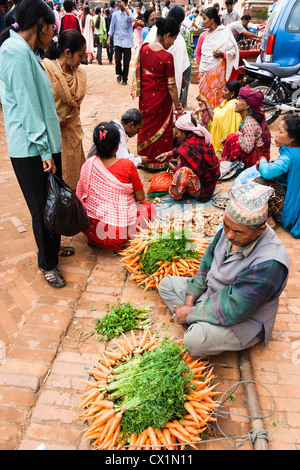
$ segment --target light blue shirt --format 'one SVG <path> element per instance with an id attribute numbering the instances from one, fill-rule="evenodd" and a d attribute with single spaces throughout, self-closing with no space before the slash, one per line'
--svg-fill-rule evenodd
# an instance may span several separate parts
<path id="1" fill-rule="evenodd" d="M 118 46 L 124 48 L 131 48 L 134 46 L 133 35 L 133 26 L 132 28 L 133 15 L 130 13 L 129 17 L 126 12 L 119 10 L 119 11 L 115 12 L 112 16 L 111 22 L 108 34 L 109 36 L 113 36 L 114 46 Z"/>
<path id="2" fill-rule="evenodd" d="M 41 63 L 40 59 L 36 56 L 25 40 L 18 34 L 11 30 L 10 36 L 2 45 L 0 49 L 0 94 L 2 103 L 7 144 L 10 157 L 16 158 L 40 156 L 44 161 L 50 159 L 53 154 L 61 152 L 61 135 L 59 122 L 56 111 L 52 86 L 47 74 Z"/>
<path id="3" fill-rule="evenodd" d="M 290 160 L 288 155 L 280 154 L 276 161 L 269 163 L 265 160 L 261 160 L 259 166 L 259 171 L 261 175 L 264 179 L 269 180 L 276 179 L 281 185 L 287 186 L 287 177 L 289 169 L 290 164 Z"/>

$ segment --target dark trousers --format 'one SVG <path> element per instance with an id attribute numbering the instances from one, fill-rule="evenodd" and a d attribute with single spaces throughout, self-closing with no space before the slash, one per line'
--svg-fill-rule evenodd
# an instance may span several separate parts
<path id="1" fill-rule="evenodd" d="M 26 157 L 24 158 L 11 158 L 12 164 L 18 181 L 32 218 L 32 226 L 35 239 L 38 249 L 38 266 L 44 270 L 50 270 L 56 268 L 58 264 L 58 254 L 60 250 L 60 245 L 61 237 L 56 235 L 52 238 L 44 224 L 44 210 L 47 194 L 47 187 L 48 173 L 43 172 L 43 165 L 40 157 Z M 61 177 L 61 154 L 54 154 L 53 158 L 55 162 L 57 170 L 56 175 Z"/>
<path id="2" fill-rule="evenodd" d="M 110 63 L 112 63 L 114 50 L 113 38 L 111 36 L 110 44 L 108 48 L 107 46 L 107 56 Z"/>
<path id="3" fill-rule="evenodd" d="M 119 46 L 115 46 L 115 53 L 116 73 L 117 75 L 122 77 L 122 82 L 127 82 L 128 78 L 130 59 L 131 61 L 131 48 L 123 48 Z M 123 67 L 122 64 L 122 58 L 123 60 Z"/>

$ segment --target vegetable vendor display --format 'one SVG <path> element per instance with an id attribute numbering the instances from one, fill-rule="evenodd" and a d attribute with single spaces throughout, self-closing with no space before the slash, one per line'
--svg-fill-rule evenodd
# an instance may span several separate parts
<path id="1" fill-rule="evenodd" d="M 146 291 L 149 288 L 157 288 L 163 277 L 170 275 L 190 277 L 194 277 L 199 268 L 201 258 L 209 244 L 201 238 L 195 235 L 191 235 L 186 229 L 175 229 L 172 224 L 167 226 L 158 221 L 156 225 L 150 222 L 148 224 L 148 229 L 143 229 L 139 228 L 139 234 L 130 240 L 127 248 L 120 253 L 122 259 L 121 261 L 130 274 L 130 279 L 136 280 L 139 286 L 143 285 Z"/>
<path id="2" fill-rule="evenodd" d="M 146 309 L 140 309 L 131 305 L 129 301 L 119 306 L 111 308 L 110 312 L 102 318 L 97 318 L 95 322 L 97 327 L 92 331 L 99 335 L 98 340 L 100 341 L 104 340 L 108 341 L 114 337 L 118 338 L 120 334 L 131 330 L 140 329 L 146 329 L 151 327 L 152 323 L 149 317 L 148 317 Z"/>
<path id="3" fill-rule="evenodd" d="M 89 388 L 82 396 L 80 407 L 85 410 L 80 415 L 88 425 L 85 436 L 97 450 L 139 450 L 144 449 L 165 450 L 182 449 L 189 445 L 195 449 L 210 421 L 214 421 L 213 412 L 219 405 L 211 398 L 217 394 L 214 390 L 212 370 L 207 363 L 191 358 L 188 353 L 182 346 L 182 340 L 169 339 L 165 334 L 160 337 L 146 330 L 137 337 L 132 329 L 128 338 L 123 333 L 116 343 L 117 347 L 106 351 L 94 368 L 87 370 L 94 380 L 83 381 Z"/>

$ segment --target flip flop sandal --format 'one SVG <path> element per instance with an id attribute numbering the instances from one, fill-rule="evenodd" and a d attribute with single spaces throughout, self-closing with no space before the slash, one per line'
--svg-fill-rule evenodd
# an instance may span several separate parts
<path id="1" fill-rule="evenodd" d="M 45 279 L 48 283 L 50 285 L 53 287 L 57 288 L 61 288 L 65 286 L 67 284 L 66 283 L 62 276 L 56 268 L 55 268 L 51 270 L 44 270 L 41 268 L 39 268 L 43 274 Z"/>
<path id="2" fill-rule="evenodd" d="M 62 246 L 60 247 L 59 256 L 64 257 L 74 256 L 75 250 L 73 247 L 68 247 Z"/>

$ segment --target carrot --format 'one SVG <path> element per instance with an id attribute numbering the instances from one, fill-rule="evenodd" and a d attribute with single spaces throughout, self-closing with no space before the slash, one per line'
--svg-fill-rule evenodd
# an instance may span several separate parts
<path id="1" fill-rule="evenodd" d="M 170 434 L 174 436 L 180 443 L 186 443 L 188 442 L 185 436 L 180 433 L 177 429 L 173 428 L 170 429 Z M 189 444 L 189 445 L 197 450 L 198 450 L 196 446 L 193 444 Z"/>
<path id="2" fill-rule="evenodd" d="M 123 356 L 120 352 L 111 350 L 107 352 L 106 351 L 106 355 L 110 358 L 117 360 L 122 358 Z"/>
<path id="3" fill-rule="evenodd" d="M 109 445 L 109 449 L 112 449 L 113 445 L 114 446 L 117 439 L 120 433 L 121 429 L 121 424 L 118 424 L 118 425 L 113 435 L 112 441 L 110 447 Z"/>
<path id="4" fill-rule="evenodd" d="M 94 403 L 103 408 L 112 409 L 114 406 L 114 402 L 109 400 L 100 400 L 98 401 L 98 400 L 94 402 Z"/>
<path id="5" fill-rule="evenodd" d="M 122 412 L 118 412 L 114 417 L 111 424 L 105 437 L 104 444 L 106 444 L 112 437 L 122 418 L 123 414 Z"/>
<path id="6" fill-rule="evenodd" d="M 121 334 L 123 338 L 124 343 L 126 344 L 127 348 L 130 352 L 134 350 L 134 347 L 130 340 L 131 339 L 127 336 L 123 334 L 125 333 L 121 333 Z"/>
<path id="7" fill-rule="evenodd" d="M 108 374 L 109 376 L 111 372 L 108 368 L 108 367 L 105 366 L 99 362 L 96 365 L 97 368 L 101 371 L 108 376 Z"/>
<path id="8" fill-rule="evenodd" d="M 150 348 L 156 345 L 156 344 L 156 339 L 153 340 L 144 345 L 143 349 L 145 350 L 152 349 Z"/>
<path id="9" fill-rule="evenodd" d="M 112 422 L 114 418 L 114 415 L 112 415 L 106 422 L 103 426 L 101 436 L 100 434 L 99 442 L 103 442 L 107 433 L 108 430 L 111 425 Z"/>
<path id="10" fill-rule="evenodd" d="M 198 436 L 199 433 L 194 427 L 190 426 L 185 426 L 186 431 L 190 434 Z"/>
<path id="11" fill-rule="evenodd" d="M 198 415 L 196 413 L 193 407 L 190 403 L 191 402 L 186 402 L 184 405 L 185 408 L 192 417 L 197 424 L 199 423 Z"/>
<path id="12" fill-rule="evenodd" d="M 92 389 L 91 392 L 80 405 L 81 408 L 85 407 L 90 401 L 99 396 L 101 392 L 100 391 L 99 389 Z"/>
<path id="13" fill-rule="evenodd" d="M 81 380 L 80 382 L 90 387 L 90 389 L 93 389 L 98 388 L 98 385 L 95 381 L 94 383 L 89 381 Z"/>
<path id="14" fill-rule="evenodd" d="M 136 434 L 132 433 L 130 436 L 129 445 L 135 445 L 137 440 L 137 438 Z"/>
<path id="15" fill-rule="evenodd" d="M 174 425 L 169 427 L 171 428 L 169 429 L 177 429 L 184 437 L 185 435 L 187 440 L 192 440 L 192 437 L 183 425 L 177 421 L 174 421 L 173 423 L 169 423 Z"/>
<path id="16" fill-rule="evenodd" d="M 142 447 L 132 447 L 132 450 L 141 450 L 146 441 L 147 441 L 148 435 L 147 429 L 146 429 L 142 431 L 142 432 L 138 437 L 135 443 L 135 445 L 138 445 Z"/>
<path id="17" fill-rule="evenodd" d="M 210 408 L 208 406 L 201 403 L 195 400 L 190 400 L 189 402 L 194 409 L 197 408 L 204 411 L 210 411 Z"/>
<path id="18" fill-rule="evenodd" d="M 135 334 L 133 330 L 131 330 L 131 335 L 132 343 L 134 347 L 134 350 L 138 345 L 138 344 Z"/>
<path id="19" fill-rule="evenodd" d="M 107 367 L 109 367 L 115 362 L 110 361 L 112 360 L 110 359 L 101 351 L 101 355 L 103 364 Z"/>
<path id="20" fill-rule="evenodd" d="M 98 421 L 97 419 L 97 424 L 100 425 L 106 423 L 107 420 L 116 414 L 114 409 L 109 409 L 101 416 L 100 417 Z"/>
<path id="21" fill-rule="evenodd" d="M 165 448 L 168 448 L 168 444 L 164 436 L 162 431 L 160 430 L 159 429 L 156 433 L 157 436 L 160 440 L 163 445 L 167 447 Z M 161 449 L 162 451 L 162 448 Z"/>
<path id="22" fill-rule="evenodd" d="M 153 451 L 154 450 L 161 450 L 159 449 L 161 448 L 157 447 L 158 443 L 156 434 L 153 428 L 151 426 L 147 428 L 148 434 L 148 435 L 150 439 Z"/>
<path id="23" fill-rule="evenodd" d="M 166 443 L 166 444 L 170 445 L 166 448 L 169 450 L 173 450 L 174 448 L 175 447 L 171 445 L 172 443 L 172 437 L 169 430 L 166 428 L 164 429 L 163 429 L 162 433 Z"/>
<path id="24" fill-rule="evenodd" d="M 145 330 L 143 335 L 142 336 L 139 340 L 139 347 L 143 348 L 143 347 L 145 344 L 147 340 L 147 330 Z"/>
<path id="25" fill-rule="evenodd" d="M 104 379 L 104 381 L 107 377 L 108 376 L 99 370 L 95 369 L 89 369 L 91 370 L 86 370 L 86 372 L 92 375 L 101 378 L 99 379 Z"/>

